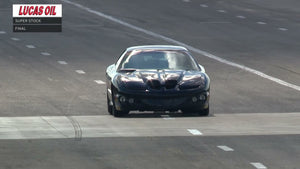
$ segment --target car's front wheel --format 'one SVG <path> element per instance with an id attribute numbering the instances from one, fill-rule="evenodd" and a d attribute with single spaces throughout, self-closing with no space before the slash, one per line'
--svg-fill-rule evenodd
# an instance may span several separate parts
<path id="1" fill-rule="evenodd" d="M 115 117 L 121 117 L 126 115 L 129 114 L 129 111 L 125 110 L 121 110 L 121 111 L 116 109 L 115 107 L 115 103 L 116 102 L 112 101 L 113 105 L 111 107 L 111 114 Z"/>
<path id="2" fill-rule="evenodd" d="M 110 101 L 107 93 L 107 109 L 110 115 L 111 114 L 113 113 L 112 108 L 113 110 L 113 106 L 111 104 L 110 106 Z"/>
<path id="3" fill-rule="evenodd" d="M 111 110 L 111 114 L 115 117 L 121 117 L 126 115 L 130 113 L 129 112 L 128 110 L 122 110 L 124 109 L 118 110 L 116 108 L 116 104 L 114 99 L 116 96 L 117 90 L 114 88 L 112 88 L 112 101 Z"/>
<path id="4" fill-rule="evenodd" d="M 110 114 L 116 116 L 114 117 L 119 117 L 129 114 L 129 111 L 119 111 L 115 109 L 114 102 L 113 105 L 110 105 L 110 100 L 108 96 L 108 93 L 107 95 L 107 109 Z"/>
<path id="5" fill-rule="evenodd" d="M 122 111 L 116 110 L 115 106 L 112 106 L 112 113 L 114 116 L 115 117 L 121 117 L 126 115 L 129 114 L 129 111 Z"/>
<path id="6" fill-rule="evenodd" d="M 199 114 L 199 115 L 204 116 L 208 116 L 209 114 L 209 105 L 207 108 L 200 111 Z"/>

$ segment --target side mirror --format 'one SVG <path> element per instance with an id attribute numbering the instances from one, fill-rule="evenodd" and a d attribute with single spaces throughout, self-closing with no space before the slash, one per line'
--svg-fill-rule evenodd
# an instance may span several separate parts
<path id="1" fill-rule="evenodd" d="M 206 72 L 205 69 L 202 65 L 198 64 L 201 70 L 201 72 L 205 73 Z"/>

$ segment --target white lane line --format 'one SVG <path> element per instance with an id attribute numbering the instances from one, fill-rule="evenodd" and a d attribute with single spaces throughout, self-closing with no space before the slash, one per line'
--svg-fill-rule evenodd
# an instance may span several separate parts
<path id="1" fill-rule="evenodd" d="M 176 118 L 171 117 L 168 115 L 161 115 L 161 117 L 165 120 L 172 120 Z"/>
<path id="2" fill-rule="evenodd" d="M 207 52 L 202 50 L 186 44 L 168 37 L 164 36 L 154 32 L 138 27 L 129 23 L 123 21 L 111 16 L 95 10 L 93 10 L 89 8 L 75 2 L 72 2 L 68 0 L 61 0 L 64 2 L 75 6 L 81 9 L 98 16 L 106 19 L 124 26 L 143 33 L 156 38 L 161 39 L 167 42 L 186 47 L 187 48 L 191 51 L 196 53 L 202 55 L 220 62 L 226 64 L 243 70 L 254 74 L 274 82 L 287 87 L 291 88 L 295 90 L 300 91 L 300 86 L 295 85 L 287 82 L 275 77 L 266 74 L 262 72 L 243 65 L 235 63 Z"/>
<path id="3" fill-rule="evenodd" d="M 257 162 L 251 162 L 250 164 L 254 166 L 255 168 L 260 169 L 266 169 L 268 168 L 261 163 Z"/>
<path id="4" fill-rule="evenodd" d="M 217 10 L 217 12 L 224 13 L 228 13 L 224 10 Z"/>
<path id="5" fill-rule="evenodd" d="M 41 52 L 42 55 L 46 56 L 50 56 L 51 54 L 47 52 Z"/>
<path id="6" fill-rule="evenodd" d="M 58 61 L 59 64 L 65 65 L 69 64 L 65 61 Z"/>
<path id="7" fill-rule="evenodd" d="M 4 31 L 0 31 L 0 34 L 6 34 L 6 32 Z"/>
<path id="8" fill-rule="evenodd" d="M 220 145 L 218 146 L 217 147 L 225 151 L 233 151 L 235 150 L 227 146 L 223 145 Z"/>
<path id="9" fill-rule="evenodd" d="M 195 129 L 187 129 L 188 131 L 189 132 L 194 135 L 203 135 L 199 130 Z"/>
<path id="10" fill-rule="evenodd" d="M 258 24 L 262 25 L 266 25 L 267 23 L 259 21 L 260 22 L 255 22 Z"/>
<path id="11" fill-rule="evenodd" d="M 181 0 L 184 2 L 191 2 L 191 0 Z"/>
<path id="12" fill-rule="evenodd" d="M 19 38 L 11 37 L 11 40 L 17 41 L 21 41 L 20 40 Z"/>
<path id="13" fill-rule="evenodd" d="M 204 8 L 207 8 L 209 6 L 205 4 L 201 4 L 200 6 Z"/>
<path id="14" fill-rule="evenodd" d="M 77 70 L 75 71 L 79 74 L 87 74 L 82 70 Z"/>
<path id="15" fill-rule="evenodd" d="M 96 83 L 102 85 L 102 84 L 106 84 L 104 81 L 100 80 L 94 80 Z"/>
<path id="16" fill-rule="evenodd" d="M 31 49 L 36 48 L 34 45 L 26 45 L 27 48 Z"/>
<path id="17" fill-rule="evenodd" d="M 278 29 L 278 30 L 285 31 L 289 30 L 287 28 L 283 28 L 281 27 L 279 28 Z"/>
<path id="18" fill-rule="evenodd" d="M 246 17 L 241 15 L 239 15 L 235 17 L 242 19 L 246 19 Z"/>

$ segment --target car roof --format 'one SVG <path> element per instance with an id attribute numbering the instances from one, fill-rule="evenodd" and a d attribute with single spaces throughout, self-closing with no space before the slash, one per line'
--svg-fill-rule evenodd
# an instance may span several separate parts
<path id="1" fill-rule="evenodd" d="M 135 46 L 129 47 L 128 46 L 127 51 L 138 50 L 180 50 L 189 51 L 184 47 L 180 46 L 166 45 L 144 45 L 142 46 Z"/>

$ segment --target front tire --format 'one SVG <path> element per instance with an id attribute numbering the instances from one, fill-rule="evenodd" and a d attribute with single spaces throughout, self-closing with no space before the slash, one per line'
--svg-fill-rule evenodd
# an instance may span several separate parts
<path id="1" fill-rule="evenodd" d="M 115 117 L 121 117 L 126 115 L 130 113 L 129 112 L 128 110 L 121 110 L 121 111 L 116 109 L 115 107 L 115 103 L 114 98 L 115 97 L 114 94 L 115 93 L 117 92 L 115 88 L 113 88 L 112 99 L 113 99 L 112 101 L 113 105 L 111 107 L 111 112 L 112 112 L 111 114 Z"/>
<path id="2" fill-rule="evenodd" d="M 208 108 L 201 110 L 199 113 L 200 116 L 208 116 L 209 114 L 209 105 Z"/>
<path id="3" fill-rule="evenodd" d="M 110 115 L 111 113 L 111 116 L 113 112 L 112 108 L 113 110 L 113 106 L 111 104 L 110 106 L 110 101 L 107 93 L 107 109 Z"/>
<path id="4" fill-rule="evenodd" d="M 130 113 L 128 112 L 130 111 L 119 111 L 115 109 L 115 106 L 112 106 L 112 115 L 115 117 L 122 117 Z"/>

